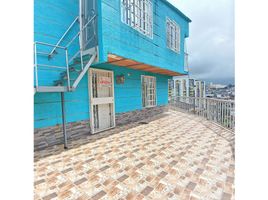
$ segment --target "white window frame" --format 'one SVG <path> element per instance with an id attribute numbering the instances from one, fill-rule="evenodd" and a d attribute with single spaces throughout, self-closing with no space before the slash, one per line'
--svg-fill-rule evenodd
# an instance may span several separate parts
<path id="1" fill-rule="evenodd" d="M 166 31 L 167 37 L 166 35 L 167 43 L 167 47 L 173 51 L 177 53 L 180 53 L 181 35 L 180 31 L 180 27 L 175 21 L 170 19 L 171 18 L 166 18 Z"/>
<path id="2" fill-rule="evenodd" d="M 157 106 L 157 92 L 156 77 L 152 76 L 142 75 L 141 78 L 141 84 L 142 102 L 142 107 L 145 108 L 153 107 Z M 147 83 L 149 82 L 149 86 L 148 89 L 147 87 L 145 92 L 144 87 L 143 85 L 146 78 L 148 82 Z M 152 98 L 150 99 L 148 99 L 148 96 L 152 96 Z M 148 93 L 152 92 L 153 90 L 153 93 L 149 94 Z M 150 84 L 150 81 L 152 81 L 152 84 Z"/>
<path id="3" fill-rule="evenodd" d="M 121 21 L 146 36 L 152 39 L 153 37 L 153 5 L 152 0 L 121 0 Z"/>

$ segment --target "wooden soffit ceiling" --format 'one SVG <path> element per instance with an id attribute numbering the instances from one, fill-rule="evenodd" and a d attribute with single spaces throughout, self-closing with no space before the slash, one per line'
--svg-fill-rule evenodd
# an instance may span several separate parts
<path id="1" fill-rule="evenodd" d="M 108 54 L 108 61 L 107 63 L 132 69 L 145 71 L 155 73 L 172 76 L 178 76 L 185 75 L 183 74 L 165 69 L 164 69 L 150 65 L 139 62 L 129 59 L 119 56 L 112 54 Z"/>

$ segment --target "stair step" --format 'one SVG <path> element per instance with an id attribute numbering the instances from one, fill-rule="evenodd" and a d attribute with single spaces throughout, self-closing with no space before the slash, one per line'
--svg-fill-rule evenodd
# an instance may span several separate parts
<path id="1" fill-rule="evenodd" d="M 92 55 L 87 54 L 89 55 L 84 55 L 83 58 L 83 62 L 88 62 Z M 81 59 L 80 56 L 74 59 L 74 63 L 79 64 L 77 63 L 81 63 Z"/>
<path id="2" fill-rule="evenodd" d="M 69 70 L 71 72 L 81 72 L 82 70 L 77 69 L 74 67 L 70 67 Z"/>
<path id="3" fill-rule="evenodd" d="M 64 80 L 57 80 L 55 81 L 54 82 L 54 86 L 62 86 L 64 82 L 62 81 Z"/>

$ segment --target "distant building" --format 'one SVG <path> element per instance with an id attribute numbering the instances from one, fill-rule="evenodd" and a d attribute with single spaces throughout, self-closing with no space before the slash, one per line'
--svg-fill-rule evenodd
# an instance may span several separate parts
<path id="1" fill-rule="evenodd" d="M 172 96 L 191 97 L 206 97 L 205 82 L 203 81 L 198 80 L 190 78 L 183 76 L 179 76 L 181 77 L 173 77 L 173 79 L 169 80 L 169 94 L 170 98 Z"/>
<path id="2" fill-rule="evenodd" d="M 226 85 L 218 84 L 214 84 L 211 82 L 210 81 L 209 88 L 212 89 L 222 89 L 226 87 Z"/>
<path id="3" fill-rule="evenodd" d="M 229 84 L 230 85 L 226 85 L 216 84 L 211 83 L 207 85 L 206 90 L 206 97 L 210 98 L 227 99 L 234 99 L 235 97 L 235 85 Z"/>

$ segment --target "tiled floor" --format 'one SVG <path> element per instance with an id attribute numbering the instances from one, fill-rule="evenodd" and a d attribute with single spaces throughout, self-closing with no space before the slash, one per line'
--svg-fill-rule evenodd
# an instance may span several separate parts
<path id="1" fill-rule="evenodd" d="M 54 199 L 132 199 L 157 199 L 161 200 L 168 199 L 202 199 L 206 200 L 215 199 L 234 199 L 234 175 L 233 134 L 209 122 L 194 116 L 175 111 L 171 111 L 155 118 L 148 124 L 135 123 L 91 136 L 87 136 L 71 142 L 69 150 L 64 150 L 61 145 L 35 153 L 34 170 L 35 168 L 34 198 L 43 200 Z"/>

